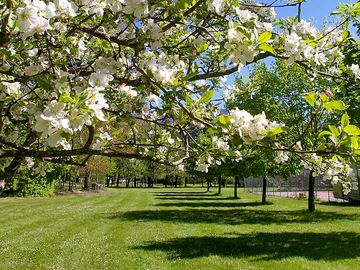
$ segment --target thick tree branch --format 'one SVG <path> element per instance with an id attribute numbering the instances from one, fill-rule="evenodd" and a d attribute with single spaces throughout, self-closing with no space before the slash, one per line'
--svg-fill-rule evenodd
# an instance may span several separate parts
<path id="1" fill-rule="evenodd" d="M 218 77 L 220 77 L 232 74 L 238 71 L 239 66 L 237 64 L 227 69 L 210 72 L 196 75 L 189 79 L 189 81 L 195 81 L 204 79 L 208 79 Z M 268 52 L 263 52 L 265 53 L 261 53 L 255 56 L 253 61 L 246 63 L 249 64 L 254 63 L 262 59 L 264 59 L 270 56 L 272 56 L 272 54 Z"/>

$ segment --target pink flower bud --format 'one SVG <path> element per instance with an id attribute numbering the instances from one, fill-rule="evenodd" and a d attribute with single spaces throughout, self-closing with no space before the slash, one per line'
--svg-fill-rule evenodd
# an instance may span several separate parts
<path id="1" fill-rule="evenodd" d="M 323 93 L 328 97 L 332 97 L 333 95 L 333 93 L 329 90 L 327 90 Z"/>

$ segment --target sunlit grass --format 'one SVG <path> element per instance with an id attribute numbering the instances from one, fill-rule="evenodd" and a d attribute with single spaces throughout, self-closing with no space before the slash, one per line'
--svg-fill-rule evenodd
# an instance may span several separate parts
<path id="1" fill-rule="evenodd" d="M 355 206 L 318 204 L 316 213 L 310 214 L 306 212 L 306 201 L 282 198 L 269 198 L 269 205 L 260 205 L 261 197 L 240 192 L 240 200 L 231 199 L 232 189 L 224 189 L 222 196 L 205 192 L 205 188 L 189 188 L 167 189 L 155 188 L 153 189 L 113 189 L 101 193 L 88 195 L 71 195 L 48 198 L 14 198 L 0 199 L 0 269 L 252 269 L 359 269 L 360 261 L 360 208 Z"/>

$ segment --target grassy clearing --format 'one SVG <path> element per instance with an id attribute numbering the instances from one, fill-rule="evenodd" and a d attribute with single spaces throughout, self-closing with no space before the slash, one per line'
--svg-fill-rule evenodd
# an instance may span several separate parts
<path id="1" fill-rule="evenodd" d="M 323 203 L 317 205 L 318 212 L 311 214 L 304 212 L 307 202 L 283 198 L 269 198 L 270 204 L 261 206 L 259 196 L 244 193 L 240 193 L 240 200 L 231 199 L 232 189 L 224 189 L 222 196 L 204 192 L 206 188 L 192 188 L 166 189 L 156 188 L 154 189 L 113 189 L 99 194 L 89 195 L 71 195 L 48 198 L 14 198 L 0 199 L 0 269 L 208 269 L 360 269 L 360 208 L 351 206 L 336 206 Z"/>

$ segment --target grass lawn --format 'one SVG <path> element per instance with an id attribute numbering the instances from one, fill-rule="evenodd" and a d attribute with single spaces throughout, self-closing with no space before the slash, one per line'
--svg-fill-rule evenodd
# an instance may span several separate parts
<path id="1" fill-rule="evenodd" d="M 0 198 L 0 269 L 185 269 L 277 269 L 360 269 L 360 208 L 356 206 L 317 204 L 317 212 L 313 214 L 305 213 L 306 201 L 282 198 L 269 198 L 269 205 L 260 205 L 261 197 L 240 192 L 240 199 L 234 201 L 231 189 L 223 189 L 223 194 L 219 196 L 214 193 L 206 193 L 204 188 L 186 188 L 171 189 L 155 188 L 153 189 L 111 189 L 98 194 L 84 195 L 70 195 L 47 198 Z"/>

